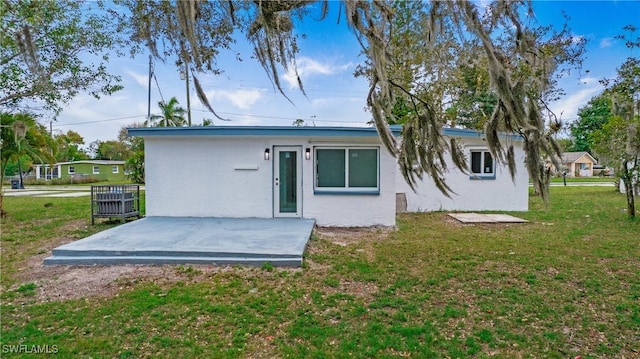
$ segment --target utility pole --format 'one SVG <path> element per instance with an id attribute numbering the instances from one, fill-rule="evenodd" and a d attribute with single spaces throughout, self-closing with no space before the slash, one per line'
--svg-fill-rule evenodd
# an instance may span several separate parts
<path id="1" fill-rule="evenodd" d="M 191 117 L 190 104 L 190 96 L 189 77 L 189 73 L 188 62 L 185 61 L 185 65 L 186 83 L 186 94 L 187 108 L 187 112 L 188 126 L 192 125 Z"/>
<path id="2" fill-rule="evenodd" d="M 151 92 L 151 78 L 153 74 L 152 61 L 152 56 L 150 53 L 149 58 L 149 66 L 148 87 L 148 109 L 147 116 L 146 127 L 150 127 L 150 112 Z"/>

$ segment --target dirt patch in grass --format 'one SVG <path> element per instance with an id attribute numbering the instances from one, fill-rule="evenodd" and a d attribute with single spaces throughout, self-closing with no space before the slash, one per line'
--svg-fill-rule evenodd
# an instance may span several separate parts
<path id="1" fill-rule="evenodd" d="M 76 231 L 87 227 L 89 224 L 88 220 L 84 219 L 77 219 L 79 220 L 74 220 L 66 222 L 64 225 L 60 226 L 58 230 L 63 232 L 67 232 Z"/>
<path id="2" fill-rule="evenodd" d="M 369 261 L 374 261 L 376 252 L 375 244 L 387 240 L 391 234 L 396 230 L 392 227 L 372 227 L 368 228 L 358 227 L 317 227 L 314 232 L 318 237 L 331 243 L 343 247 L 355 247 L 357 252 L 362 252 Z M 307 252 L 312 253 L 322 250 L 311 245 Z"/>
<path id="3" fill-rule="evenodd" d="M 170 278 L 172 273 L 168 273 L 160 267 L 113 266 L 90 266 L 86 267 L 76 266 L 57 266 L 53 267 L 44 267 L 43 271 L 52 271 L 51 275 L 47 275 L 35 281 L 37 288 L 36 298 L 41 301 L 61 301 L 71 299 L 84 298 L 97 296 L 104 297 L 115 295 L 119 290 L 124 288 L 133 279 L 147 279 Z"/>
<path id="4" fill-rule="evenodd" d="M 206 278 L 209 274 L 220 271 L 224 267 L 206 266 L 191 266 L 169 265 L 160 266 L 138 265 L 94 266 L 44 266 L 42 261 L 48 254 L 31 257 L 28 261 L 29 267 L 20 274 L 20 284 L 15 284 L 16 288 L 26 283 L 34 283 L 36 287 L 35 300 L 39 302 L 61 301 L 75 299 L 94 297 L 108 297 L 116 295 L 119 291 L 133 286 L 137 283 L 144 281 L 156 282 L 161 285 L 175 283 L 179 281 L 194 281 Z"/>
<path id="5" fill-rule="evenodd" d="M 46 255 L 41 255 L 30 258 L 29 262 L 32 266 L 20 276 L 20 282 L 12 286 L 9 291 L 15 290 L 21 286 L 30 283 L 35 284 L 35 296 L 23 298 L 31 303 L 36 302 L 50 302 L 97 297 L 110 297 L 118 295 L 120 291 L 132 288 L 141 283 L 150 282 L 163 287 L 174 285 L 179 282 L 194 283 L 210 280 L 211 276 L 221 273 L 233 272 L 253 277 L 272 276 L 273 273 L 252 267 L 219 266 L 210 265 L 124 265 L 104 266 L 100 265 L 88 266 L 44 266 L 42 261 Z M 277 268 L 274 272 L 285 271 L 296 272 L 300 268 Z"/>
<path id="6" fill-rule="evenodd" d="M 383 241 L 396 229 L 392 227 L 317 227 L 314 232 L 320 237 L 340 246 L 347 246 L 351 244 L 361 243 L 366 241 L 369 242 Z"/>

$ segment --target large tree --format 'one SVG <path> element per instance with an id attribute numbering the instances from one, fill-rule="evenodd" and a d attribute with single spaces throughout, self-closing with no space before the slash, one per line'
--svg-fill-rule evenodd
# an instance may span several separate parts
<path id="1" fill-rule="evenodd" d="M 59 162 L 90 159 L 88 155 L 80 146 L 84 144 L 84 138 L 77 132 L 70 130 L 65 133 L 61 132 L 53 135 L 57 145 L 56 160 Z"/>
<path id="2" fill-rule="evenodd" d="M 616 166 L 616 172 L 625 185 L 627 202 L 627 212 L 630 217 L 634 218 L 636 214 L 635 201 L 635 192 L 640 192 L 640 59 L 632 57 L 626 60 L 618 69 L 616 78 L 604 82 L 608 87 L 606 93 L 608 93 L 613 115 L 601 128 L 592 135 L 596 151 L 606 157 L 611 165 Z"/>
<path id="3" fill-rule="evenodd" d="M 184 117 L 187 111 L 183 108 L 178 105 L 178 100 L 173 96 L 168 102 L 162 101 L 158 101 L 158 106 L 162 112 L 156 115 L 152 115 L 149 122 L 150 125 L 160 127 L 175 127 L 184 126 L 186 122 Z"/>
<path id="4" fill-rule="evenodd" d="M 111 29 L 107 28 L 111 23 L 104 15 L 87 8 L 89 3 L 66 0 L 47 1 L 33 0 L 0 0 L 0 91 L 0 108 L 22 109 L 26 108 L 37 109 L 44 108 L 56 114 L 61 110 L 61 106 L 81 92 L 87 92 L 96 97 L 102 94 L 110 94 L 122 87 L 117 84 L 119 78 L 108 73 L 105 65 L 114 45 L 118 38 Z M 86 62 L 87 57 L 97 59 L 97 64 L 90 64 Z"/>
<path id="5" fill-rule="evenodd" d="M 96 140 L 89 145 L 90 150 L 93 155 L 93 159 L 100 160 L 126 160 L 130 154 L 129 149 L 121 141 L 113 140 L 101 141 L 103 140 Z"/>
<path id="6" fill-rule="evenodd" d="M 593 154 L 593 145 L 592 134 L 601 129 L 608 122 L 612 115 L 611 101 L 610 94 L 603 93 L 591 99 L 586 106 L 580 108 L 577 114 L 579 119 L 570 125 L 571 138 L 573 143 L 570 149 L 572 151 L 586 151 Z"/>
<path id="7" fill-rule="evenodd" d="M 38 123 L 33 116 L 26 114 L 20 114 L 0 113 L 1 134 L 0 141 L 0 190 L 1 190 L 6 168 L 10 161 L 19 161 L 22 159 L 27 158 L 36 163 L 54 163 L 55 159 L 54 155 L 56 147 L 55 142 L 49 135 L 45 127 Z"/>
<path id="8" fill-rule="evenodd" d="M 481 54 L 481 49 L 472 47 L 466 48 L 466 55 L 458 60 L 454 73 L 458 72 L 452 83 L 452 105 L 447 109 L 448 121 L 450 125 L 482 130 L 493 112 L 498 101 L 495 91 L 491 91 L 490 80 L 486 60 L 483 56 L 477 57 L 473 55 Z"/>
<path id="9" fill-rule="evenodd" d="M 121 128 L 118 135 L 118 139 L 128 150 L 128 156 L 126 159 L 125 165 L 126 173 L 128 173 L 128 178 L 135 183 L 143 184 L 145 182 L 144 159 L 145 159 L 144 140 L 142 137 L 136 137 L 128 136 L 127 127 L 142 127 L 143 124 L 134 123 L 134 124 L 127 126 Z"/>
<path id="10" fill-rule="evenodd" d="M 542 159 L 549 156 L 559 168 L 559 148 L 551 136 L 562 127 L 546 109 L 546 101 L 558 95 L 554 75 L 566 66 L 579 65 L 584 43 L 576 40 L 566 27 L 559 30 L 535 25 L 530 1 L 495 1 L 485 8 L 479 2 L 457 1 L 394 2 L 346 0 L 336 4 L 362 46 L 367 61 L 361 72 L 369 77 L 370 85 L 367 103 L 382 141 L 398 160 L 405 179 L 412 186 L 425 174 L 432 177 L 439 189 L 445 193 L 451 192 L 445 181 L 446 164 L 444 153 L 449 152 L 458 167 L 465 169 L 467 163 L 457 143 L 444 141 L 441 128 L 451 122 L 447 118 L 448 100 L 454 93 L 449 86 L 456 81 L 453 69 L 460 58 L 459 51 L 473 44 L 488 69 L 487 77 L 495 98 L 486 100 L 485 112 L 492 110 L 486 117 L 484 130 L 489 148 L 497 160 L 508 165 L 513 175 L 515 171 L 514 149 L 509 143 L 504 143 L 498 133 L 502 131 L 522 135 L 527 156 L 526 164 L 536 189 L 546 200 L 548 192 L 548 170 Z M 295 69 L 295 57 L 299 49 L 295 24 L 301 20 L 309 20 L 308 13 L 314 13 L 316 19 L 324 19 L 333 3 L 326 1 L 251 1 L 201 2 L 193 0 L 157 3 L 120 0 L 130 10 L 119 15 L 124 29 L 130 29 L 133 40 L 147 45 L 154 55 L 161 57 L 172 56 L 195 72 L 216 71 L 217 49 L 227 47 L 232 41 L 230 36 L 235 29 L 244 33 L 254 46 L 253 56 L 260 62 L 275 85 L 283 93 L 279 78 L 282 70 Z M 388 127 L 389 122 L 403 122 L 402 141 L 398 141 Z M 395 118 L 400 97 L 410 109 L 402 112 L 402 121 Z M 205 104 L 206 100 L 196 75 L 196 90 Z M 482 65 L 472 63 L 470 69 L 475 72 Z"/>

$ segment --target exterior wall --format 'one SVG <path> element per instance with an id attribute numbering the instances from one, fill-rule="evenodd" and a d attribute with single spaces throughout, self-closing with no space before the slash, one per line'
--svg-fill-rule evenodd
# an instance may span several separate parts
<path id="1" fill-rule="evenodd" d="M 73 176 L 69 174 L 69 167 L 74 167 L 75 173 L 75 177 L 79 175 L 97 178 L 106 181 L 125 181 L 124 166 L 121 164 L 103 164 L 81 163 L 73 163 L 71 164 L 64 164 L 60 165 L 60 170 L 59 174 L 61 178 L 69 178 Z M 101 169 L 99 174 L 93 174 L 93 166 L 97 166 Z M 116 174 L 112 173 L 112 166 L 118 166 L 120 171 Z"/>
<path id="2" fill-rule="evenodd" d="M 379 147 L 379 179 L 380 193 L 376 195 L 354 194 L 314 194 L 313 165 L 314 161 L 304 161 L 306 165 L 304 169 L 309 176 L 305 176 L 306 180 L 303 187 L 304 203 L 304 217 L 315 218 L 318 225 L 323 226 L 352 226 L 357 227 L 378 225 L 383 226 L 395 226 L 395 174 L 396 162 L 383 145 L 376 140 L 368 142 Z M 351 142 L 347 145 L 352 146 L 357 143 Z M 322 146 L 322 142 L 313 145 Z M 337 144 L 331 142 L 332 146 Z"/>
<path id="3" fill-rule="evenodd" d="M 575 174 L 580 176 L 581 177 L 592 177 L 593 175 L 593 167 L 594 163 L 588 156 L 584 155 L 577 159 L 573 165 Z M 584 164 L 584 166 L 581 166 L 581 164 Z M 584 167 L 584 169 L 581 169 L 581 167 Z"/>
<path id="4" fill-rule="evenodd" d="M 449 172 L 445 175 L 447 183 L 454 192 L 450 198 L 445 197 L 435 186 L 432 180 L 426 176 L 418 185 L 415 192 L 413 192 L 398 170 L 396 179 L 397 193 L 405 193 L 407 201 L 407 211 L 412 212 L 447 210 L 476 211 L 487 210 L 528 211 L 528 174 L 524 166 L 524 153 L 521 141 L 513 141 L 517 171 L 513 182 L 507 168 L 496 164 L 495 179 L 471 179 L 469 174 L 465 174 L 458 170 L 447 154 Z M 459 142 L 465 144 L 465 149 L 468 160 L 470 148 L 478 149 L 486 146 L 481 138 L 458 138 Z"/>
<path id="5" fill-rule="evenodd" d="M 204 217 L 271 217 L 272 212 L 271 197 L 271 162 L 263 159 L 264 149 L 270 145 L 262 139 L 240 141 L 231 138 L 217 139 L 202 137 L 194 137 L 184 138 L 172 137 L 145 137 L 145 179 L 147 216 Z M 250 167 L 255 167 L 255 170 L 241 170 Z"/>
<path id="6" fill-rule="evenodd" d="M 299 146 L 302 156 L 302 218 L 314 218 L 319 226 L 348 226 L 395 225 L 395 162 L 376 138 L 360 139 L 360 144 L 380 146 L 380 195 L 341 195 L 313 194 L 314 168 L 313 147 L 328 143 L 332 145 L 354 145 L 353 141 L 345 142 L 344 138 L 315 138 L 257 136 L 253 137 L 161 136 L 145 136 L 146 204 L 147 216 L 196 217 L 248 217 L 273 218 L 273 158 L 265 161 L 264 153 L 267 148 L 274 154 L 274 146 Z M 312 148 L 312 160 L 303 159 L 305 148 Z"/>

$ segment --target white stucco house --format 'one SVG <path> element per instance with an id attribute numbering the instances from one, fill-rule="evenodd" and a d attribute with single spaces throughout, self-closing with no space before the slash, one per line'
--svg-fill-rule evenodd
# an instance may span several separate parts
<path id="1" fill-rule="evenodd" d="M 396 171 L 396 192 L 406 196 L 407 212 L 440 211 L 528 211 L 528 173 L 525 167 L 525 157 L 522 138 L 516 135 L 502 136 L 501 140 L 513 145 L 516 165 L 516 173 L 512 181 L 508 167 L 497 164 L 489 152 L 482 133 L 473 130 L 444 128 L 444 135 L 448 137 L 455 137 L 459 143 L 464 144 L 465 154 L 469 163 L 469 173 L 465 174 L 457 168 L 447 154 L 449 172 L 446 177 L 447 183 L 454 192 L 448 197 L 442 194 L 435 186 L 431 178 L 425 176 L 414 192 L 409 186 L 404 179 L 399 170 Z"/>
<path id="2" fill-rule="evenodd" d="M 463 174 L 451 162 L 448 183 L 455 192 L 450 199 L 441 194 L 428 178 L 419 184 L 415 193 L 407 185 L 399 172 L 396 161 L 381 142 L 374 127 L 275 127 L 221 126 L 219 127 L 129 128 L 129 135 L 143 137 L 145 141 L 146 216 L 193 217 L 250 217 L 263 218 L 282 217 L 313 218 L 319 226 L 395 226 L 397 195 L 406 199 L 406 210 L 412 211 L 457 210 L 497 210 L 524 211 L 528 209 L 528 177 L 524 165 L 524 156 L 521 139 L 512 136 L 506 139 L 514 144 L 518 171 L 513 182 L 507 168 L 500 167 L 490 156 L 481 134 L 473 130 L 444 129 L 444 135 L 457 137 L 464 144 L 472 174 Z M 394 128 L 394 134 L 399 135 L 400 128 Z"/>

